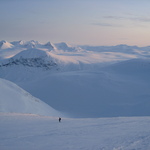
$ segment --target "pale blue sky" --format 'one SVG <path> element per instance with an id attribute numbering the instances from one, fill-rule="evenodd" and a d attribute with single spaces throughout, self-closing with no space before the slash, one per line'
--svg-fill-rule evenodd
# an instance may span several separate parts
<path id="1" fill-rule="evenodd" d="M 71 44 L 75 44 L 102 45 L 112 45 L 123 44 L 145 46 L 150 45 L 150 0 L 0 0 L 0 40 L 14 41 L 15 40 L 29 40 L 33 39 L 41 42 L 45 42 L 50 41 L 55 43 L 58 42 L 66 42 Z"/>

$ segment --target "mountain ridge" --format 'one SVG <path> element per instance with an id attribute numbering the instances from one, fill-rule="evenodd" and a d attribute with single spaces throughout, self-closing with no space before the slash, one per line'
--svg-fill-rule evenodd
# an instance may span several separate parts
<path id="1" fill-rule="evenodd" d="M 149 100 L 150 96 L 149 92 L 150 84 L 149 76 L 150 64 L 149 58 L 150 54 L 150 47 L 141 47 L 121 45 L 110 47 L 90 47 L 86 48 L 80 47 L 71 47 L 70 45 L 59 43 L 64 47 L 60 48 L 55 45 L 54 49 L 49 49 L 53 44 L 49 42 L 47 46 L 35 41 L 31 41 L 31 45 L 35 45 L 35 47 L 30 47 L 19 46 L 2 50 L 0 50 L 0 55 L 2 58 L 0 64 L 0 77 L 12 81 L 36 97 L 37 97 L 57 110 L 67 112 L 73 117 L 105 117 L 128 116 L 139 116 L 150 115 L 149 108 L 150 104 Z"/>

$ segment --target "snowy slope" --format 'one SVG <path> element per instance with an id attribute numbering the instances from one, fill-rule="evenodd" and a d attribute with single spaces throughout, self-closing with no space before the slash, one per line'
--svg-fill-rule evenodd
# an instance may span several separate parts
<path id="1" fill-rule="evenodd" d="M 8 42 L 3 40 L 4 41 L 0 41 L 0 48 L 1 50 L 4 49 L 12 48 L 14 46 L 12 44 Z"/>
<path id="2" fill-rule="evenodd" d="M 13 83 L 12 82 L 1 79 L 0 80 L 0 112 L 20 113 L 29 113 L 42 115 L 57 116 L 61 115 L 61 114 L 45 103 L 38 99 L 32 96 L 28 93 Z"/>
<path id="3" fill-rule="evenodd" d="M 92 118 L 86 119 L 71 119 L 63 118 L 61 123 L 58 122 L 58 118 L 44 117 L 32 115 L 7 114 L 0 113 L 0 150 L 42 150 L 40 149 L 48 150 L 107 150 L 150 150 L 150 130 L 149 126 L 150 122 L 150 117 L 141 117 L 137 118 L 133 117 L 129 118 L 103 118 L 90 119 Z"/>
<path id="4" fill-rule="evenodd" d="M 54 71 L 58 69 L 57 65 L 51 57 L 48 51 L 46 51 L 34 48 L 29 48 L 31 49 L 24 50 L 20 52 L 14 56 L 9 59 L 5 59 L 1 61 L 0 66 L 0 77 L 3 78 L 4 78 L 13 82 L 15 81 L 26 80 L 28 81 L 33 79 L 37 77 L 41 74 L 44 74 L 46 70 Z"/>
<path id="5" fill-rule="evenodd" d="M 132 59 L 125 61 L 120 62 L 109 66 L 107 67 L 106 68 L 112 71 L 128 75 L 131 75 L 135 77 L 139 75 L 144 76 L 149 76 L 150 72 L 150 59 L 146 58 L 142 59 Z"/>
<path id="6" fill-rule="evenodd" d="M 57 110 L 68 112 L 74 117 L 95 117 L 128 116 L 139 116 L 150 115 L 149 108 L 150 104 L 149 100 L 150 96 L 149 92 L 150 86 L 150 82 L 149 78 L 150 74 L 149 70 L 149 66 L 150 47 L 142 47 L 122 45 L 114 46 L 104 46 L 92 47 L 88 46 L 76 47 L 71 46 L 65 43 L 61 43 L 53 44 L 49 42 L 44 45 L 34 40 L 25 42 L 22 41 L 10 42 L 14 45 L 13 48 L 2 50 L 0 52 L 1 61 L 0 64 L 0 77 L 14 82 L 33 95 L 39 98 Z"/>
<path id="7" fill-rule="evenodd" d="M 31 67 L 36 67 L 34 68 L 38 67 L 41 68 L 50 69 L 55 66 L 56 66 L 56 64 L 50 56 L 47 51 L 39 50 L 40 49 L 31 48 L 33 49 L 28 49 L 19 53 L 7 61 L 9 62 L 2 65 L 4 66 L 0 66 L 3 67 L 6 65 L 9 66 L 14 65 L 12 66 L 21 65 Z"/>
<path id="8" fill-rule="evenodd" d="M 0 46 L 1 44 L 0 49 L 0 60 L 6 59 L 10 58 L 14 56 L 20 52 L 24 50 L 25 50 L 27 49 L 23 46 L 24 42 L 25 41 L 15 41 L 10 43 L 6 41 L 0 41 Z"/>
<path id="9" fill-rule="evenodd" d="M 67 72 L 51 74 L 39 79 L 24 83 L 20 83 L 20 86 L 25 89 L 31 93 L 35 96 L 40 98 L 51 106 L 58 110 L 63 111 L 69 112 L 72 116 L 77 117 L 102 117 L 125 116 L 145 116 L 150 115 L 150 99 L 150 77 L 150 69 L 149 65 L 150 61 L 146 59 L 137 59 L 135 60 L 122 62 L 122 63 L 115 64 L 109 67 L 104 67 L 99 70 L 79 71 Z"/>
<path id="10" fill-rule="evenodd" d="M 47 48 L 49 51 L 54 50 L 56 49 L 55 44 L 54 46 L 51 42 L 47 42 L 43 47 Z"/>

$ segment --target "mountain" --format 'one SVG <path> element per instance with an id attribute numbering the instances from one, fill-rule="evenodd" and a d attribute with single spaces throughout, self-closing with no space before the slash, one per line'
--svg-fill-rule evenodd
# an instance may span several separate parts
<path id="1" fill-rule="evenodd" d="M 12 48 L 14 46 L 12 44 L 8 42 L 3 40 L 4 41 L 0 41 L 0 49 L 5 49 Z"/>
<path id="2" fill-rule="evenodd" d="M 43 102 L 39 99 L 34 97 L 27 92 L 22 89 L 13 83 L 9 81 L 2 79 L 0 79 L 0 93 L 1 97 L 0 102 L 0 112 L 15 113 L 19 113 L 36 114 L 40 115 L 57 116 L 61 116 L 61 113 L 55 110 L 51 107 L 45 103 Z"/>
<path id="3" fill-rule="evenodd" d="M 24 47 L 29 48 L 36 48 L 39 43 L 38 41 L 30 40 L 32 41 L 28 41 L 24 43 Z"/>
<path id="4" fill-rule="evenodd" d="M 61 43 L 56 43 L 55 45 L 57 49 L 62 50 L 69 50 L 73 48 L 69 47 L 69 45 L 67 43 L 63 42 Z"/>
<path id="5" fill-rule="evenodd" d="M 48 42 L 45 44 L 44 45 L 48 50 L 52 50 L 56 49 L 55 45 L 54 45 L 50 42 Z"/>
<path id="6" fill-rule="evenodd" d="M 65 51 L 68 52 L 76 52 L 81 51 L 83 50 L 79 47 L 75 47 L 71 46 L 64 42 L 60 42 L 62 43 L 56 43 L 54 44 L 57 49 L 59 50 L 63 50 L 65 53 Z"/>
<path id="7" fill-rule="evenodd" d="M 111 46 L 87 46 L 89 45 L 85 46 L 87 45 L 83 46 L 79 46 L 83 49 L 85 49 L 89 51 L 99 52 L 103 53 L 102 52 L 108 53 L 113 52 L 114 54 L 116 53 L 120 54 L 119 53 L 135 55 L 138 57 L 144 56 L 145 57 L 150 57 L 150 46 L 142 47 L 134 46 L 130 46 L 122 44 L 121 45 Z"/>
<path id="8" fill-rule="evenodd" d="M 124 75 L 131 76 L 132 78 L 132 76 L 136 78 L 137 77 L 143 77 L 143 79 L 144 81 L 146 76 L 147 78 L 145 79 L 149 79 L 150 71 L 150 59 L 146 58 L 141 59 L 137 58 L 138 59 L 132 59 L 116 63 L 111 65 L 105 68 L 107 68 L 107 69 L 112 71 L 116 73 L 118 73 Z"/>
<path id="9" fill-rule="evenodd" d="M 25 43 L 25 41 L 21 40 L 19 41 L 15 41 L 11 42 L 12 45 L 17 46 L 23 46 Z"/>
<path id="10" fill-rule="evenodd" d="M 32 40 L 26 42 L 19 41 L 11 42 L 12 46 L 5 49 L 0 49 L 0 118 L 1 122 L 0 133 L 0 145 L 1 149 L 46 149 L 44 150 L 53 149 L 61 150 L 64 149 L 87 149 L 122 149 L 126 150 L 133 149 L 150 149 L 150 130 L 149 126 L 150 122 L 150 73 L 150 46 L 143 47 L 123 45 L 111 46 L 80 46 L 74 47 L 64 43 L 56 45 L 51 43 L 43 44 Z M 61 123 L 58 122 L 58 117 L 62 117 Z M 63 118 L 68 116 L 72 118 Z M 29 43 L 28 47 L 25 43 Z M 6 79 L 11 81 L 6 81 Z"/>
<path id="11" fill-rule="evenodd" d="M 31 67 L 37 67 L 35 68 L 40 67 L 38 68 L 52 69 L 50 68 L 56 65 L 56 63 L 54 63 L 50 57 L 50 54 L 49 56 L 48 52 L 34 48 L 30 48 L 32 49 L 28 49 L 24 51 L 22 51 L 14 56 L 15 57 L 12 57 L 1 64 L 0 67 L 16 66 L 21 65 Z"/>
<path id="12" fill-rule="evenodd" d="M 122 45 L 115 46 L 99 47 L 90 48 L 90 46 L 84 47 L 77 47 L 77 51 L 72 47 L 67 45 L 66 43 L 52 44 L 50 42 L 45 45 L 31 40 L 36 46 L 35 48 L 28 48 L 26 47 L 6 49 L 4 55 L 10 58 L 6 58 L 4 56 L 0 63 L 0 77 L 12 81 L 30 93 L 34 96 L 39 98 L 57 110 L 69 113 L 72 117 L 103 117 L 126 116 L 141 116 L 150 115 L 149 106 L 150 105 L 149 100 L 150 96 L 149 92 L 150 84 L 149 75 L 150 77 L 149 69 L 150 63 L 149 59 L 150 53 L 150 47 L 142 47 Z M 54 49 L 49 50 L 49 46 L 54 46 Z"/>

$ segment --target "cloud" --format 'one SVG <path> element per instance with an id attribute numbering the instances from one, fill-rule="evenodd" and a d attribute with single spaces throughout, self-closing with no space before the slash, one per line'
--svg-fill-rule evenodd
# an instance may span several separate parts
<path id="1" fill-rule="evenodd" d="M 101 26 L 105 26 L 110 27 L 114 25 L 107 23 L 91 23 L 94 25 Z"/>
<path id="2" fill-rule="evenodd" d="M 145 22 L 150 22 L 150 17 L 140 16 L 113 16 L 109 15 L 111 16 L 103 16 L 104 19 L 108 19 L 121 20 L 128 20 L 133 21 L 136 22 L 134 21 Z"/>
<path id="3" fill-rule="evenodd" d="M 92 23 L 92 25 L 100 26 L 105 27 L 123 27 L 121 25 L 108 23 L 102 22 L 98 22 L 100 23 Z"/>
<path id="4" fill-rule="evenodd" d="M 121 19 L 125 19 L 125 17 L 117 16 L 105 16 L 102 18 L 107 19 L 118 19 L 116 20 Z"/>
<path id="5" fill-rule="evenodd" d="M 92 25 L 104 27 L 136 27 L 134 26 L 143 27 L 141 28 L 149 27 L 150 19 L 150 17 L 144 16 L 138 16 L 131 14 L 129 15 L 119 16 L 111 15 L 103 16 L 100 21 L 96 21 L 95 23 L 92 23 Z"/>
<path id="6" fill-rule="evenodd" d="M 134 18 L 130 18 L 130 20 L 133 20 L 143 22 L 150 22 L 150 18 L 146 17 L 136 17 Z"/>

